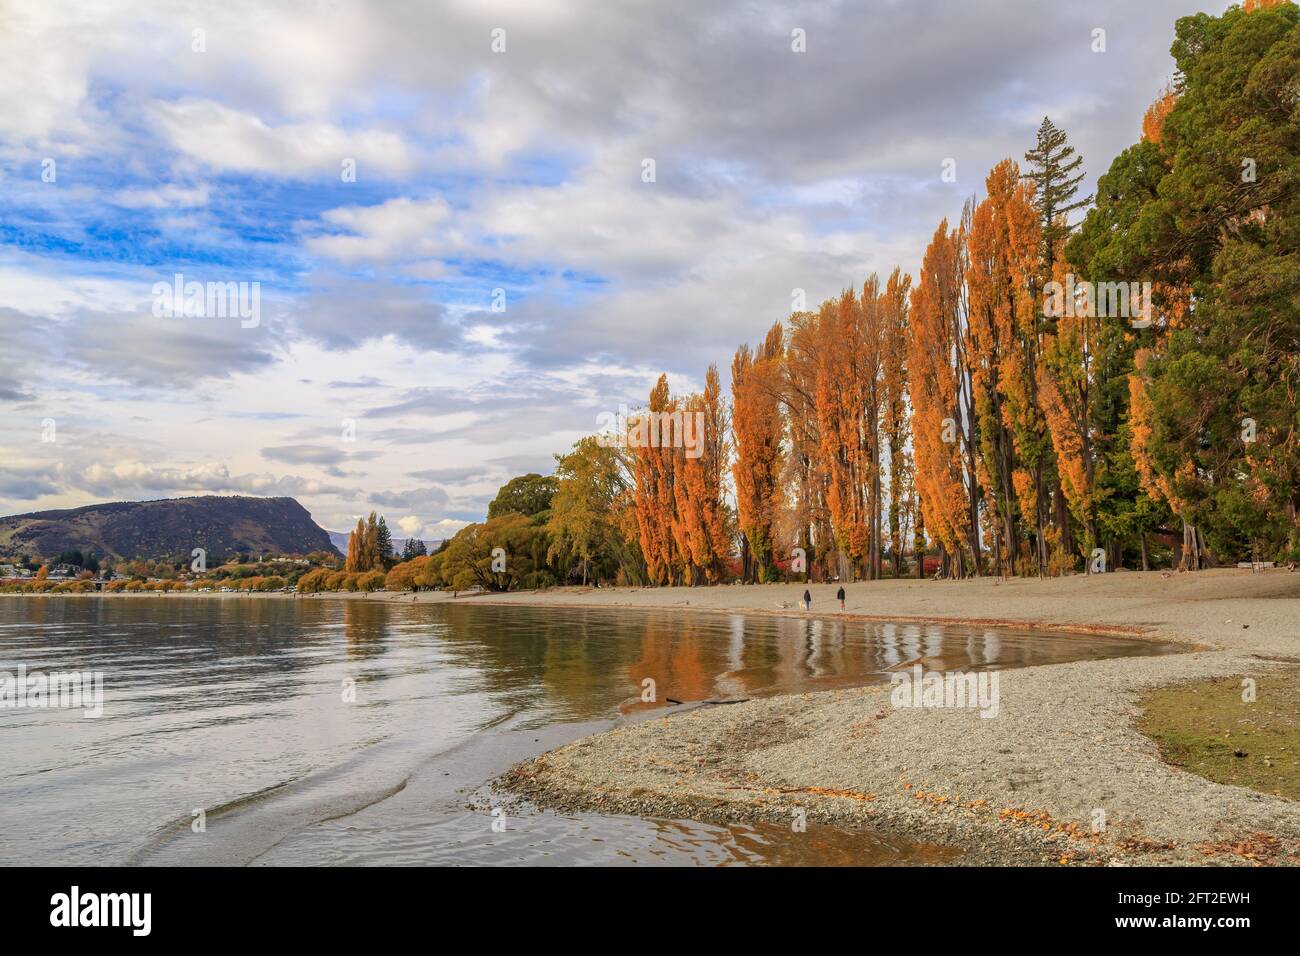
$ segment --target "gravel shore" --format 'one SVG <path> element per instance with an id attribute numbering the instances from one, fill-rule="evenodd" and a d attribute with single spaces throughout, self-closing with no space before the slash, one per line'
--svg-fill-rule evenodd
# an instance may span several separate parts
<path id="1" fill-rule="evenodd" d="M 682 710 L 567 745 L 513 768 L 499 783 L 505 790 L 552 808 L 732 822 L 760 820 L 789 821 L 800 811 L 811 821 L 868 828 L 963 848 L 966 864 L 1174 864 L 1243 865 L 1300 863 L 1300 806 L 1293 801 L 1207 780 L 1163 763 L 1155 744 L 1133 728 L 1139 693 L 1150 687 L 1215 677 L 1256 677 L 1266 670 L 1300 665 L 1300 573 L 1223 570 L 1196 574 L 1126 573 L 1048 580 L 937 582 L 886 581 L 849 585 L 844 617 L 996 622 L 1119 632 L 1195 644 L 1182 654 L 1069 663 L 1001 671 L 998 716 L 985 719 L 976 709 L 894 707 L 888 686 L 785 696 Z M 477 598 L 492 602 L 727 610 L 787 614 L 803 585 L 690 589 L 561 591 Z M 831 587 L 814 586 L 814 605 Z"/>

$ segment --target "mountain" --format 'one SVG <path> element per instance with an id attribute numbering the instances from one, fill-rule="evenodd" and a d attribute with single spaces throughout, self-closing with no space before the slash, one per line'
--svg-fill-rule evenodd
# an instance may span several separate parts
<path id="1" fill-rule="evenodd" d="M 340 532 L 336 531 L 327 531 L 331 541 L 339 552 L 346 555 L 351 531 Z M 395 555 L 399 557 L 402 553 L 407 539 L 394 537 L 392 543 Z M 441 544 L 441 539 L 424 539 L 427 550 L 431 553 Z"/>
<path id="2" fill-rule="evenodd" d="M 236 553 L 303 554 L 314 551 L 335 551 L 329 535 L 295 499 L 287 497 L 202 496 L 148 501 L 107 503 L 72 509 L 44 511 L 0 518 L 0 555 L 52 559 L 63 551 L 74 550 L 120 559 L 189 559 L 193 548 L 205 548 L 209 565 Z"/>

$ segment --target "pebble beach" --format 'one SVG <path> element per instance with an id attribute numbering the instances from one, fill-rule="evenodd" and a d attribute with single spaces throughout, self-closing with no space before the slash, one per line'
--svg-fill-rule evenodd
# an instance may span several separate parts
<path id="1" fill-rule="evenodd" d="M 1000 707 L 992 720 L 972 708 L 895 707 L 887 685 L 758 699 L 722 706 L 690 707 L 569 744 L 517 766 L 498 782 L 502 789 L 546 807 L 726 822 L 806 820 L 894 833 L 959 848 L 960 862 L 975 865 L 1255 865 L 1300 863 L 1300 805 L 1290 799 L 1217 783 L 1165 763 L 1155 743 L 1135 729 L 1140 693 L 1150 688 L 1223 676 L 1249 678 L 1278 668 L 1300 670 L 1300 574 L 1223 568 L 1194 574 L 1124 572 L 1046 580 L 884 581 L 848 584 L 844 618 L 939 621 L 1060 628 L 1081 635 L 1106 632 L 1181 643 L 1186 652 L 1159 656 L 1085 661 L 1009 670 L 1000 674 Z M 803 584 L 701 588 L 567 590 L 477 597 L 490 602 L 797 614 Z M 813 585 L 813 612 L 838 618 L 833 585 Z"/>

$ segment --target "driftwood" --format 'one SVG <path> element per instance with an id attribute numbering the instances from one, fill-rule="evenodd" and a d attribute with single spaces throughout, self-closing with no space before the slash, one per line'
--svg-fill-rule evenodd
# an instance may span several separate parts
<path id="1" fill-rule="evenodd" d="M 691 703 L 697 706 L 737 704 L 751 700 L 749 698 L 727 699 L 713 698 Z M 669 697 L 665 697 L 665 703 L 681 706 L 685 702 Z"/>

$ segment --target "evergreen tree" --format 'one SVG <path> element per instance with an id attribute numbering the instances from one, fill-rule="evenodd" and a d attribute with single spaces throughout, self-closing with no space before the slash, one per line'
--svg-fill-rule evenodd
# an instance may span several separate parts
<path id="1" fill-rule="evenodd" d="M 374 569 L 382 569 L 387 562 L 392 559 L 394 551 L 391 534 L 384 517 L 380 516 L 378 520 L 377 531 L 377 545 L 379 562 Z"/>
<path id="2" fill-rule="evenodd" d="M 1080 170 L 1083 160 L 1068 143 L 1066 133 L 1045 116 L 1037 134 L 1036 146 L 1024 154 L 1029 170 L 1022 176 L 1034 183 L 1034 206 L 1039 211 L 1041 232 L 1040 243 L 1045 275 L 1050 276 L 1059 253 L 1059 247 L 1070 231 L 1068 219 L 1070 213 L 1084 207 L 1092 201 L 1092 195 L 1075 200 L 1080 183 L 1086 174 Z"/>
<path id="3" fill-rule="evenodd" d="M 1092 262 L 1093 273 L 1154 280 L 1156 323 L 1141 333 L 1130 382 L 1131 453 L 1144 489 L 1167 502 L 1184 523 L 1182 565 L 1193 570 L 1215 557 L 1286 559 L 1300 553 L 1297 490 L 1300 468 L 1295 395 L 1300 385 L 1295 359 L 1300 339 L 1294 304 L 1300 294 L 1296 221 L 1300 213 L 1300 133 L 1294 108 L 1294 79 L 1300 58 L 1300 13 L 1293 4 L 1255 5 L 1245 10 L 1234 7 L 1218 17 L 1203 14 L 1179 19 L 1172 51 L 1179 70 L 1172 100 L 1145 127 L 1148 139 L 1117 158 L 1075 252 Z"/>

